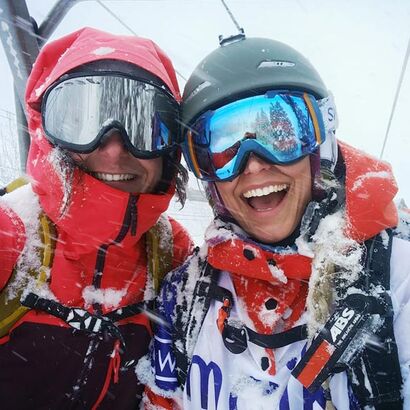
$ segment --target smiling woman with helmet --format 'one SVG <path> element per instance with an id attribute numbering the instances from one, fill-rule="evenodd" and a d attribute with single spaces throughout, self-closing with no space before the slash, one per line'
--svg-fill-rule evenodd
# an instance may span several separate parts
<path id="1" fill-rule="evenodd" d="M 177 222 L 163 215 L 177 187 L 180 199 L 184 200 L 183 168 L 179 165 L 180 151 L 176 143 L 179 119 L 179 91 L 173 66 L 163 51 L 149 39 L 114 35 L 86 27 L 48 44 L 40 52 L 28 81 L 26 94 L 28 121 L 31 143 L 27 167 L 30 183 L 3 196 L 0 203 L 0 398 L 2 408 L 37 409 L 82 408 L 136 409 L 143 389 L 135 374 L 135 361 L 147 352 L 151 332 L 147 310 L 152 309 L 152 298 L 162 274 L 179 265 L 186 257 L 192 245 L 189 236 Z"/>
<path id="2" fill-rule="evenodd" d="M 277 41 L 240 35 L 222 42 L 220 47 L 202 60 L 187 81 L 183 98 L 183 151 L 189 167 L 204 184 L 215 218 L 205 235 L 205 244 L 179 268 L 167 277 L 159 298 L 159 309 L 168 325 L 158 325 L 153 342 L 151 360 L 141 360 L 137 370 L 141 376 L 152 367 L 155 371 L 155 383 L 147 377 L 146 401 L 165 408 L 181 407 L 185 409 L 294 409 L 335 407 L 339 409 L 373 407 L 398 409 L 403 407 L 401 366 L 408 366 L 410 359 L 405 336 L 410 330 L 400 305 L 409 306 L 410 289 L 405 280 L 410 274 L 409 243 L 393 235 L 392 229 L 397 223 L 397 211 L 392 201 L 397 189 L 389 166 L 335 139 L 336 113 L 332 98 L 314 67 L 296 50 Z M 381 347 L 375 350 L 370 345 L 371 337 L 380 339 Z"/>

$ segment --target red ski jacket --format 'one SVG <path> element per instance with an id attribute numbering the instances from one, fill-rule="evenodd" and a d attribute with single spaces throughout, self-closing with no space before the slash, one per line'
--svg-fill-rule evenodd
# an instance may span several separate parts
<path id="1" fill-rule="evenodd" d="M 156 222 L 167 208 L 174 193 L 173 185 L 166 194 L 131 194 L 117 190 L 93 178 L 79 169 L 70 170 L 62 161 L 58 149 L 51 146 L 45 137 L 41 122 L 40 105 L 44 91 L 62 75 L 70 70 L 83 64 L 101 59 L 116 59 L 133 63 L 159 77 L 169 88 L 179 102 L 180 96 L 174 70 L 168 57 L 150 40 L 135 37 L 115 36 L 93 29 L 85 28 L 46 45 L 40 53 L 28 81 L 26 96 L 29 128 L 31 139 L 27 168 L 32 183 L 3 197 L 0 203 L 0 290 L 6 286 L 14 268 L 23 276 L 39 261 L 35 251 L 42 244 L 38 240 L 38 214 L 43 211 L 56 227 L 58 237 L 50 270 L 47 297 L 69 308 L 75 307 L 103 315 L 120 308 L 143 300 L 146 295 L 147 261 L 145 234 Z M 141 314 L 132 316 L 117 323 L 125 344 L 125 348 L 115 337 L 107 336 L 103 338 L 69 327 L 66 322 L 45 312 L 32 309 L 17 322 L 7 336 L 0 339 L 0 400 L 3 408 L 57 409 L 66 408 L 111 408 L 121 409 L 136 408 L 142 391 L 134 371 L 137 360 L 146 353 L 151 334 L 147 317 Z M 169 228 L 164 234 L 172 235 L 173 251 L 172 267 L 178 266 L 192 249 L 192 242 L 183 228 L 173 219 L 163 219 Z"/>

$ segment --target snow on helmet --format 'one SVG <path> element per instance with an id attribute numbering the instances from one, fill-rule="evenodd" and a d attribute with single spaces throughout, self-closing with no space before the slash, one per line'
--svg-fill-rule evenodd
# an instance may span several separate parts
<path id="1" fill-rule="evenodd" d="M 329 96 L 329 91 L 316 70 L 304 56 L 288 45 L 268 38 L 247 38 L 242 34 L 221 41 L 219 47 L 203 59 L 196 67 L 186 83 L 183 95 L 182 121 L 184 126 L 188 127 L 203 113 L 211 109 L 215 109 L 235 100 L 261 94 L 267 91 L 276 89 L 308 92 L 319 100 L 324 99 Z M 230 216 L 223 203 L 213 182 L 203 182 L 204 186 L 211 205 L 217 215 Z M 327 145 L 331 145 L 330 151 L 334 157 L 335 138 L 333 132 L 330 137 Z M 319 172 L 319 161 L 310 161 L 315 164 L 316 170 L 312 169 L 313 176 Z"/>

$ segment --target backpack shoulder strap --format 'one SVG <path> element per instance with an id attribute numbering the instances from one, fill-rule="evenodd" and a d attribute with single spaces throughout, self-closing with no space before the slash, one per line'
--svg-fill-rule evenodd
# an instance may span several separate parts
<path id="1" fill-rule="evenodd" d="M 187 298 L 182 294 L 184 300 L 182 304 L 183 308 L 177 313 L 174 328 L 174 333 L 173 337 L 176 362 L 177 375 L 180 386 L 184 386 L 192 357 L 194 344 L 192 341 L 196 340 L 210 306 L 211 301 L 218 286 L 220 271 L 212 267 L 206 260 L 202 260 L 198 255 L 199 275 L 192 296 L 187 303 Z M 182 293 L 186 283 L 182 283 Z M 186 275 L 185 282 L 189 279 Z"/>
<path id="2" fill-rule="evenodd" d="M 361 409 L 369 406 L 379 410 L 395 410 L 402 409 L 403 404 L 401 394 L 402 380 L 397 348 L 394 335 L 393 324 L 393 309 L 390 294 L 390 260 L 391 256 L 393 232 L 388 229 L 365 243 L 367 249 L 366 272 L 362 285 L 366 289 L 377 287 L 382 287 L 385 291 L 385 302 L 387 306 L 383 325 L 374 333 L 380 343 L 365 348 L 352 364 L 348 372 L 354 394 L 359 402 Z"/>
<path id="3" fill-rule="evenodd" d="M 146 242 L 148 266 L 148 271 L 152 279 L 152 283 L 156 294 L 158 294 L 162 280 L 167 273 L 172 269 L 173 255 L 173 240 L 172 227 L 167 217 L 162 214 L 157 223 L 146 232 Z"/>
<path id="4" fill-rule="evenodd" d="M 9 280 L 4 288 L 0 291 L 0 337 L 6 336 L 12 327 L 30 308 L 22 305 L 21 300 L 22 295 L 31 277 L 35 282 L 37 286 L 44 284 L 48 278 L 47 269 L 52 266 L 54 252 L 56 241 L 56 230 L 54 225 L 44 213 L 39 214 L 39 239 L 41 240 L 42 246 L 38 248 L 37 252 L 40 260 L 40 265 L 39 269 L 29 268 L 27 272 L 27 277 L 22 280 L 19 276 L 18 267 L 15 266 Z M 28 183 L 24 178 L 19 178 L 6 187 L 6 193 L 10 192 Z"/>

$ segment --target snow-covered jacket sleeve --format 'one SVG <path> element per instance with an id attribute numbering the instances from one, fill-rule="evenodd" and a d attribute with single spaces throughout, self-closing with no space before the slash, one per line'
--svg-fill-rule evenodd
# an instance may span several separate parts
<path id="1" fill-rule="evenodd" d="M 145 409 L 180 409 L 182 400 L 182 391 L 179 387 L 177 375 L 176 359 L 174 351 L 175 334 L 176 330 L 174 327 L 175 323 L 174 316 L 178 306 L 178 297 L 180 284 L 183 282 L 183 277 L 186 275 L 185 264 L 178 269 L 169 273 L 163 281 L 160 293 L 157 299 L 156 311 L 159 317 L 154 327 L 154 336 L 150 346 L 149 360 L 150 369 L 148 369 L 147 356 L 145 366 L 142 360 L 139 364 L 137 371 L 139 378 L 146 386 L 143 401 Z M 149 377 L 143 376 L 142 373 L 147 375 L 147 371 L 150 375 Z"/>

